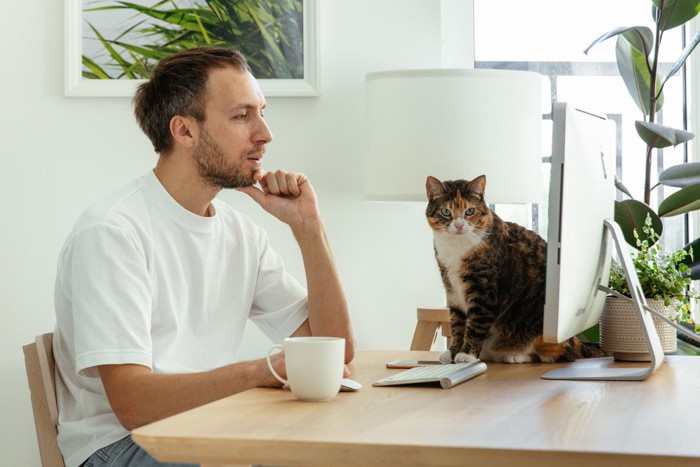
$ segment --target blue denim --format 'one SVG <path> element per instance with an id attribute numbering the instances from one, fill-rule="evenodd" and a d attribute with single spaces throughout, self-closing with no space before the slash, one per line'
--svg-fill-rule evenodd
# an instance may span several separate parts
<path id="1" fill-rule="evenodd" d="M 86 467 L 198 467 L 198 464 L 189 464 L 163 463 L 159 462 L 152 457 L 132 440 L 131 435 L 98 450 L 87 459 L 83 466 Z"/>

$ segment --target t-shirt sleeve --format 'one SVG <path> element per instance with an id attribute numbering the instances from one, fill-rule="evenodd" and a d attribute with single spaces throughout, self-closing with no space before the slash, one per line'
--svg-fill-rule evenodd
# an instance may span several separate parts
<path id="1" fill-rule="evenodd" d="M 283 261 L 279 254 L 272 249 L 267 234 L 261 230 L 259 239 L 260 253 L 259 267 L 253 304 L 250 316 L 251 321 L 269 338 L 274 342 L 281 342 L 284 338 L 288 337 L 301 326 L 308 317 L 308 311 L 307 290 L 285 269 Z"/>
<path id="2" fill-rule="evenodd" d="M 83 229 L 76 237 L 66 260 L 69 264 L 73 303 L 76 369 L 83 376 L 98 376 L 95 366 L 107 364 L 140 364 L 150 368 L 152 364 L 150 331 L 151 315 L 151 294 L 146 254 L 135 235 L 124 228 L 106 225 L 93 225 Z"/>

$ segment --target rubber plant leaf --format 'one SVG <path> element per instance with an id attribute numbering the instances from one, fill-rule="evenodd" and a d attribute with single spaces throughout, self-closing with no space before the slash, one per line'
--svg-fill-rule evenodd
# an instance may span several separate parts
<path id="1" fill-rule="evenodd" d="M 626 34 L 618 35 L 616 47 L 616 59 L 619 72 L 628 90 L 634 101 L 640 110 L 645 115 L 649 115 L 649 100 L 651 80 L 651 73 L 649 69 L 648 57 L 631 43 Z M 659 95 L 656 105 L 656 111 L 660 110 L 663 104 L 663 97 L 660 93 L 660 83 L 656 80 L 656 94 Z"/>
<path id="2" fill-rule="evenodd" d="M 652 0 L 653 3 L 657 10 L 654 11 L 656 21 L 662 31 L 670 30 L 685 23 L 700 13 L 700 0 Z M 662 12 L 660 16 L 657 20 L 658 12 Z"/>
<path id="3" fill-rule="evenodd" d="M 663 230 L 663 223 L 657 214 L 647 205 L 639 201 L 632 199 L 616 201 L 615 206 L 614 220 L 619 225 L 628 244 L 637 248 L 637 243 L 633 233 L 636 230 L 640 240 L 652 242 L 648 235 L 643 232 L 643 227 L 647 216 L 651 217 L 653 230 L 660 236 Z"/>
<path id="4" fill-rule="evenodd" d="M 659 206 L 659 216 L 665 217 L 669 217 L 700 209 L 700 184 L 695 184 L 683 188 L 664 199 Z"/>
<path id="5" fill-rule="evenodd" d="M 670 167 L 659 174 L 659 184 L 681 188 L 696 184 L 700 184 L 700 162 L 693 162 L 691 163 L 685 163 Z"/>
<path id="6" fill-rule="evenodd" d="M 683 130 L 676 129 L 655 123 L 640 121 L 635 121 L 635 127 L 640 138 L 649 146 L 655 148 L 663 148 L 671 146 L 676 146 L 694 138 L 694 134 Z"/>
<path id="7" fill-rule="evenodd" d="M 636 48 L 641 51 L 648 57 L 653 46 L 653 33 L 647 26 L 633 26 L 631 27 L 620 27 L 610 31 L 602 35 L 595 40 L 584 50 L 584 54 L 588 54 L 589 50 L 594 46 L 608 39 L 621 34 L 625 34 L 629 42 Z"/>

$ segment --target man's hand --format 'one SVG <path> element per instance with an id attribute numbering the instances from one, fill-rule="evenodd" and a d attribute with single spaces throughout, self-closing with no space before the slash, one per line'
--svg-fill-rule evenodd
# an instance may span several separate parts
<path id="1" fill-rule="evenodd" d="M 260 381 L 257 386 L 260 387 L 281 387 L 283 384 L 271 373 L 267 364 L 267 359 L 265 358 L 253 362 L 258 364 L 260 379 Z M 270 362 L 277 374 L 284 379 L 287 379 L 284 352 L 278 352 L 270 356 Z"/>
<path id="2" fill-rule="evenodd" d="M 242 187 L 236 190 L 246 193 L 266 211 L 294 229 L 301 226 L 309 220 L 318 221 L 319 215 L 316 195 L 308 179 L 302 173 L 295 173 L 278 170 L 274 172 L 266 172 L 262 170 L 255 174 L 254 179 L 259 182 L 260 188 L 254 186 Z"/>

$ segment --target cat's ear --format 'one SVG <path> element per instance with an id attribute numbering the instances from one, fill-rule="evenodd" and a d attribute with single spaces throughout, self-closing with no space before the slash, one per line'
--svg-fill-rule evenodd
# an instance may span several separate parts
<path id="1" fill-rule="evenodd" d="M 432 200 L 444 194 L 445 192 L 445 187 L 441 181 L 432 176 L 428 176 L 426 182 L 426 189 L 427 195 L 429 200 Z"/>
<path id="2" fill-rule="evenodd" d="M 483 198 L 485 193 L 486 179 L 486 175 L 481 175 L 470 182 L 469 186 L 469 190 L 473 193 L 478 195 Z"/>

